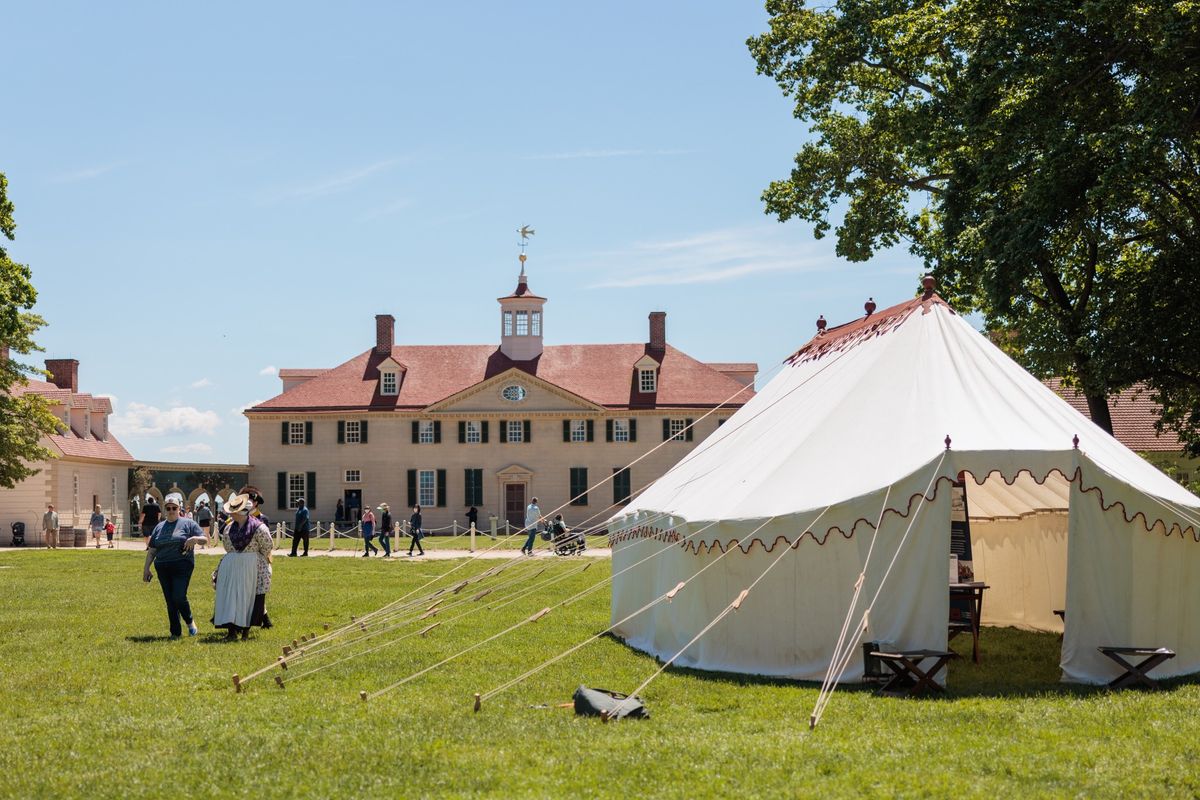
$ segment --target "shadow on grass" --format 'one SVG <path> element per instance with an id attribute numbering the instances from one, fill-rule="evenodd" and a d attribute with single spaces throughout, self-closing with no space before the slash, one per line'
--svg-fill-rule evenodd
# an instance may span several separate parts
<path id="1" fill-rule="evenodd" d="M 971 659 L 971 640 L 966 636 L 950 643 L 949 648 L 961 657 L 950 662 L 947 668 L 946 693 L 918 696 L 919 700 L 955 701 L 976 698 L 1025 698 L 1041 696 L 1085 697 L 1111 691 L 1106 687 L 1062 682 L 1059 664 L 1062 640 L 1058 634 L 1032 632 L 1009 628 L 985 628 L 981 634 L 981 663 L 975 664 Z M 735 674 L 672 666 L 669 672 L 691 676 L 702 680 L 722 682 L 734 686 L 802 686 L 816 690 L 820 688 L 820 682 L 794 680 L 776 677 Z M 1200 685 L 1200 674 L 1161 679 L 1161 690 L 1168 693 L 1187 686 Z M 837 691 L 859 694 L 875 692 L 876 686 L 869 684 L 841 684 Z M 623 645 L 624 641 L 610 633 L 605 637 Z M 649 654 L 639 653 L 655 663 L 662 662 Z M 1121 691 L 1143 691 L 1138 688 Z"/>
<path id="2" fill-rule="evenodd" d="M 134 643 L 151 643 L 171 641 L 171 636 L 164 634 L 160 635 L 134 635 L 125 637 L 127 641 Z"/>

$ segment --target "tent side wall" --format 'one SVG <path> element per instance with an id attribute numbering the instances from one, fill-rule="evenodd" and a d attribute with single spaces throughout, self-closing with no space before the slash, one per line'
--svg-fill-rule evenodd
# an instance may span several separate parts
<path id="1" fill-rule="evenodd" d="M 823 680 L 874 535 L 870 526 L 860 524 L 850 538 L 833 531 L 822 545 L 806 535 L 795 548 L 780 543 L 770 552 L 757 541 L 748 551 L 697 548 L 650 539 L 619 540 L 613 548 L 613 624 L 685 580 L 687 584 L 670 603 L 664 602 L 618 626 L 615 632 L 632 647 L 664 660 L 672 657 L 746 588 L 766 573 L 736 613 L 729 615 L 677 659 L 678 666 L 815 681 Z M 949 531 L 950 492 L 940 490 L 933 501 L 913 500 L 913 512 L 918 515 L 874 607 L 866 633 L 852 623 L 850 637 L 856 648 L 842 681 L 861 681 L 863 668 L 858 641 L 880 641 L 898 649 L 946 648 L 948 603 L 946 576 Z M 911 519 L 888 514 L 877 539 L 854 620 L 858 621 L 897 550 Z M 781 535 L 794 540 L 805 528 L 776 520 L 756 534 L 767 542 Z M 717 539 L 727 542 L 737 537 L 721 535 L 717 525 Z"/>
<path id="2" fill-rule="evenodd" d="M 1027 630 L 1061 633 L 1064 625 L 1052 611 L 1065 608 L 1067 563 L 1068 515 L 1062 512 L 1033 513 L 1017 519 L 972 520 L 971 526 L 975 579 L 989 584 L 983 605 L 982 624 L 992 626 L 1009 626 Z"/>
<path id="3" fill-rule="evenodd" d="M 1114 680 L 1122 670 L 1096 650 L 1100 646 L 1167 647 L 1178 655 L 1153 671 L 1156 678 L 1200 672 L 1200 627 L 1195 622 L 1200 603 L 1200 546 L 1189 533 L 1168 535 L 1160 522 L 1149 532 L 1140 516 L 1128 521 L 1120 504 L 1103 510 L 1100 492 L 1081 490 L 1076 482 L 1071 489 L 1066 604 L 1067 619 L 1061 658 L 1064 681 L 1099 684 Z M 1121 496 L 1115 479 L 1107 478 L 1100 487 L 1109 499 Z"/>

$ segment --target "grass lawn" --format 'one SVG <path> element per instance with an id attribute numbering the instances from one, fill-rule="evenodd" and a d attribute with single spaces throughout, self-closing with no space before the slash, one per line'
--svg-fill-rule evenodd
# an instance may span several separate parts
<path id="1" fill-rule="evenodd" d="M 267 603 L 277 627 L 228 644 L 205 623 L 196 639 L 168 641 L 161 591 L 140 581 L 141 557 L 131 551 L 8 552 L 0 554 L 0 797 L 576 797 L 1055 797 L 1196 796 L 1200 791 L 1194 744 L 1200 736 L 1200 683 L 1175 680 L 1162 693 L 1114 692 L 1058 684 L 1057 637 L 1006 630 L 984 631 L 984 663 L 953 662 L 947 699 L 885 700 L 853 687 L 838 692 L 815 734 L 806 729 L 815 686 L 670 669 L 643 693 L 653 718 L 605 725 L 558 708 L 580 683 L 629 692 L 656 669 L 655 661 L 604 638 L 473 712 L 471 699 L 608 625 L 606 589 L 365 704 L 358 690 L 376 691 L 606 577 L 609 564 L 556 561 L 535 564 L 565 580 L 506 607 L 476 612 L 454 623 L 277 688 L 270 672 L 235 695 L 230 679 L 274 660 L 284 642 L 377 607 L 464 562 L 398 564 L 349 559 L 276 559 L 275 586 Z M 199 621 L 212 612 L 211 572 L 217 556 L 200 556 L 190 594 Z M 490 562 L 463 567 L 438 585 L 497 565 Z M 513 590 L 498 589 L 483 602 L 501 603 Z"/>
<path id="2" fill-rule="evenodd" d="M 476 551 L 495 549 L 517 551 L 522 547 L 527 537 L 523 534 L 519 535 L 513 534 L 506 536 L 502 529 L 494 540 L 482 532 L 476 534 Z M 448 533 L 444 535 L 427 535 L 422 541 L 422 546 L 426 549 L 444 549 L 467 550 L 470 542 L 469 535 L 464 533 L 454 536 Z M 338 535 L 334 540 L 335 550 L 363 550 L 362 538 Z M 310 550 L 325 551 L 329 550 L 329 538 L 327 532 L 323 532 L 321 536 L 310 536 Z M 402 550 L 406 552 L 412 540 L 408 535 L 392 536 L 391 543 L 393 553 Z M 587 545 L 589 547 L 608 547 L 607 535 L 587 536 Z M 539 537 L 536 545 L 538 549 L 550 549 L 550 544 Z M 285 538 L 281 547 L 285 550 L 290 550 L 291 542 L 290 538 Z M 377 536 L 372 542 L 382 550 Z"/>

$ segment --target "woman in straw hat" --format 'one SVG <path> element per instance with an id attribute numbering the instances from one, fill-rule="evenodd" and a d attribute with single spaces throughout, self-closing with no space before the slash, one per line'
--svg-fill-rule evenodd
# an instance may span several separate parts
<path id="1" fill-rule="evenodd" d="M 215 583 L 216 595 L 213 623 L 215 627 L 228 629 L 228 638 L 248 638 L 249 628 L 254 625 L 265 626 L 265 595 L 270 590 L 272 542 L 269 527 L 252 514 L 253 502 L 248 494 L 239 494 L 229 499 L 222 509 L 231 516 L 220 537 L 226 552 L 218 566 Z"/>

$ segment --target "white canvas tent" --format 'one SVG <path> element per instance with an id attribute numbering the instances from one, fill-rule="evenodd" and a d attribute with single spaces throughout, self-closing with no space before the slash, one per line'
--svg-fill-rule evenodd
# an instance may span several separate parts
<path id="1" fill-rule="evenodd" d="M 924 296 L 817 335 L 745 407 L 609 522 L 614 547 L 612 617 L 614 624 L 681 582 L 689 581 L 676 597 L 616 626 L 629 645 L 665 659 L 675 655 L 745 588 L 771 568 L 738 609 L 685 649 L 676 663 L 706 669 L 814 680 L 824 678 L 860 573 L 865 583 L 853 619 L 879 591 L 863 632 L 851 628 L 851 639 L 887 642 L 898 648 L 945 648 L 947 638 L 950 484 L 962 475 L 972 510 L 978 575 L 990 581 L 984 620 L 1050 631 L 1060 625 L 1052 609 L 1067 609 L 1061 661 L 1064 681 L 1106 683 L 1119 671 L 1095 649 L 1101 645 L 1170 647 L 1179 655 L 1155 671 L 1157 677 L 1200 670 L 1200 500 L 1106 434 L 1001 352 L 930 291 Z M 842 680 L 861 679 L 862 659 L 853 659 Z"/>

